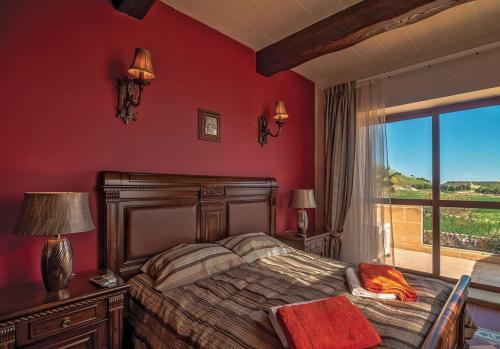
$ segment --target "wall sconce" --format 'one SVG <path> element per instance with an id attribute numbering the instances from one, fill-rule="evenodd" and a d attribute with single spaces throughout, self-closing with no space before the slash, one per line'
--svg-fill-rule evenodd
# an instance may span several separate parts
<path id="1" fill-rule="evenodd" d="M 267 121 L 263 115 L 258 118 L 259 132 L 258 141 L 263 147 L 267 142 L 267 136 L 276 137 L 280 134 L 280 129 L 284 126 L 285 122 L 284 120 L 288 119 L 288 114 L 285 108 L 285 105 L 283 101 L 277 101 L 275 107 L 275 114 L 273 117 L 278 127 L 277 131 L 274 135 L 271 131 L 267 126 Z"/>
<path id="2" fill-rule="evenodd" d="M 118 81 L 118 101 L 117 116 L 121 118 L 127 125 L 131 119 L 135 121 L 137 112 L 135 108 L 139 106 L 141 102 L 143 94 L 143 88 L 151 83 L 147 80 L 155 78 L 152 63 L 151 52 L 142 48 L 137 48 L 135 51 L 135 55 L 132 63 L 127 72 L 135 78 L 131 80 L 129 77 L 119 78 Z"/>

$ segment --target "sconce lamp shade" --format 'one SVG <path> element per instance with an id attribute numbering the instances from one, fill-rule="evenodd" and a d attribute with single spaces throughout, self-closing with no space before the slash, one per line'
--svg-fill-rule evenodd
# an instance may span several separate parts
<path id="1" fill-rule="evenodd" d="M 283 101 L 277 101 L 275 107 L 275 112 L 274 119 L 279 121 L 284 120 L 288 118 L 288 114 L 286 110 L 285 105 Z"/>
<path id="2" fill-rule="evenodd" d="M 129 74 L 137 78 L 143 79 L 147 80 L 155 78 L 155 75 L 153 69 L 151 52 L 145 49 L 141 48 L 136 48 L 135 53 L 134 59 L 131 65 L 128 70 Z"/>
<path id="3" fill-rule="evenodd" d="M 292 199 L 291 197 L 290 207 L 297 208 L 316 208 L 316 204 L 314 196 L 314 191 L 309 189 L 295 189 L 293 190 L 292 191 Z"/>
<path id="4" fill-rule="evenodd" d="M 34 192 L 30 193 L 25 193 L 22 211 L 19 220 L 15 229 L 14 234 L 18 235 L 33 236 L 50 236 L 89 231 L 95 229 L 89 210 L 88 193 L 64 192 Z"/>

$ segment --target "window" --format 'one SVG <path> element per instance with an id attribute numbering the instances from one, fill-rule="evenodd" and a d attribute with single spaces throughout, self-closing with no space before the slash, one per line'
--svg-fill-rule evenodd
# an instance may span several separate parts
<path id="1" fill-rule="evenodd" d="M 440 114 L 439 118 L 440 128 L 440 142 L 441 176 L 440 195 L 442 199 L 452 200 L 485 201 L 500 201 L 500 106 L 486 107 Z"/>
<path id="2" fill-rule="evenodd" d="M 420 199 L 430 199 L 432 196 L 432 186 L 431 182 L 432 174 L 432 119 L 430 116 L 421 118 L 391 123 L 387 125 L 386 130 L 387 134 L 389 171 L 388 178 L 388 193 L 390 197 L 395 198 Z"/>
<path id="3" fill-rule="evenodd" d="M 391 115 L 387 117 L 388 170 L 385 181 L 387 197 L 391 199 L 392 221 L 392 247 L 389 259 L 402 268 L 430 273 L 446 279 L 456 279 L 465 274 L 471 275 L 473 283 L 480 287 L 489 286 L 500 291 L 500 98 L 492 100 L 444 107 L 403 115 Z"/>

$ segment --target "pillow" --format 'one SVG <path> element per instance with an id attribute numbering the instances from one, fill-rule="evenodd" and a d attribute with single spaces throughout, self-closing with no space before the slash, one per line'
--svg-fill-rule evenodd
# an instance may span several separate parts
<path id="1" fill-rule="evenodd" d="M 149 259 L 143 266 L 141 270 L 151 276 L 155 281 L 154 288 L 159 291 L 163 291 L 193 282 L 210 276 L 239 266 L 245 262 L 240 257 L 229 250 L 219 245 L 210 243 L 202 243 L 200 244 L 182 244 L 158 254 Z"/>
<path id="2" fill-rule="evenodd" d="M 216 242 L 220 245 L 232 251 L 241 257 L 247 264 L 257 259 L 281 255 L 291 252 L 293 248 L 272 237 L 260 232 L 261 233 L 249 233 L 231 236 Z"/>

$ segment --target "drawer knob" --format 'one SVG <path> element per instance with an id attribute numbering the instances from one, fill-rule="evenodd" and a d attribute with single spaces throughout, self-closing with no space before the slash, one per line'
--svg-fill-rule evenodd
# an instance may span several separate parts
<path id="1" fill-rule="evenodd" d="M 71 318 L 63 318 L 61 324 L 62 328 L 65 328 L 69 326 L 71 322 L 70 319 Z"/>

